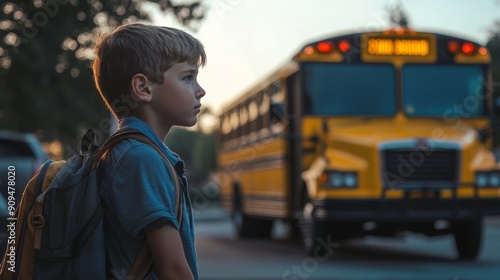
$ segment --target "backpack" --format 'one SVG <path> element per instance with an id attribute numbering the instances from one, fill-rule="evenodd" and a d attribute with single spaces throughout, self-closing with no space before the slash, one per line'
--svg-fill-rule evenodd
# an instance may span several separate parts
<path id="1" fill-rule="evenodd" d="M 0 268 L 0 279 L 107 279 L 105 240 L 103 221 L 103 211 L 101 205 L 96 168 L 100 159 L 111 147 L 122 140 L 132 138 L 150 145 L 166 160 L 173 177 L 176 191 L 176 215 L 180 226 L 182 222 L 181 198 L 181 184 L 170 161 L 152 141 L 138 131 L 127 129 L 117 131 L 99 148 L 96 141 L 94 130 L 88 129 L 80 144 L 80 154 L 75 155 L 66 161 L 47 161 L 27 184 L 20 203 L 8 222 L 9 236 L 5 253 Z M 125 279 L 143 279 L 151 269 L 153 260 L 146 241 Z"/>

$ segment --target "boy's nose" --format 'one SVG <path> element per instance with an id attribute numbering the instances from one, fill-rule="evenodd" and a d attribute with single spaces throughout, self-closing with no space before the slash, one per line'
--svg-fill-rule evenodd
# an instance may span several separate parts
<path id="1" fill-rule="evenodd" d="M 202 98 L 204 95 L 205 97 L 206 91 L 200 86 L 199 85 L 199 90 L 197 92 L 197 98 Z"/>

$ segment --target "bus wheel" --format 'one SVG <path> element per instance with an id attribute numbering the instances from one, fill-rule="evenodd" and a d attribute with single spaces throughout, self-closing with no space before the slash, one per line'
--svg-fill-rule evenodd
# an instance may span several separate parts
<path id="1" fill-rule="evenodd" d="M 270 237 L 272 229 L 273 224 L 273 220 L 269 219 L 262 219 L 254 217 L 251 217 L 244 213 L 242 201 L 241 197 L 238 191 L 234 191 L 233 206 L 231 218 L 237 234 L 240 237 L 244 238 L 261 237 L 263 238 Z"/>
<path id="2" fill-rule="evenodd" d="M 327 222 L 319 221 L 313 216 L 313 205 L 308 199 L 303 207 L 301 216 L 300 221 L 300 227 L 303 241 L 306 252 L 310 256 L 319 257 L 316 255 L 323 256 L 326 254 L 331 254 L 330 248 L 325 248 L 325 243 L 326 244 L 330 244 L 332 236 L 329 235 Z M 325 249 L 328 251 L 324 252 Z"/>
<path id="3" fill-rule="evenodd" d="M 482 239 L 482 224 L 481 220 L 477 221 L 463 222 L 458 222 L 453 225 L 453 232 L 455 243 L 456 248 L 460 259 L 467 260 L 475 260 L 479 253 L 481 247 Z"/>

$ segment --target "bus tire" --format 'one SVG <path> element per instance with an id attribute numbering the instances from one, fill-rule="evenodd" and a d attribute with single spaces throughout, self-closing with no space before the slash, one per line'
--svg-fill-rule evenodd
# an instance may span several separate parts
<path id="1" fill-rule="evenodd" d="M 251 237 L 260 238 L 270 238 L 271 236 L 273 224 L 274 221 L 271 219 L 260 218 L 254 217 L 249 217 L 251 220 L 252 228 Z"/>
<path id="2" fill-rule="evenodd" d="M 307 255 L 314 257 L 322 257 L 326 254 L 330 254 L 333 252 L 327 251 L 323 252 L 324 250 L 324 245 L 330 243 L 332 237 L 329 233 L 329 227 L 328 223 L 324 221 L 320 221 L 312 215 L 313 211 L 313 205 L 307 197 L 306 199 L 302 211 L 300 219 L 300 226 L 303 243 L 306 251 Z M 322 254 L 318 256 L 318 254 Z"/>
<path id="3" fill-rule="evenodd" d="M 482 240 L 482 220 L 477 221 L 459 222 L 453 224 L 453 232 L 455 243 L 456 248 L 459 258 L 463 260 L 475 260 L 480 252 Z"/>
<path id="4" fill-rule="evenodd" d="M 257 237 L 266 238 L 271 236 L 272 228 L 273 224 L 273 220 L 269 219 L 263 219 L 250 216 L 244 213 L 242 199 L 238 189 L 235 189 L 233 197 L 233 206 L 231 218 L 232 218 L 232 222 L 238 236 L 242 238 L 250 238 Z"/>

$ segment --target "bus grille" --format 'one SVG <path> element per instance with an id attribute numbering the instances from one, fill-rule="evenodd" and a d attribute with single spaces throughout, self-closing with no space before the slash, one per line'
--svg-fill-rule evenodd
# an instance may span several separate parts
<path id="1" fill-rule="evenodd" d="M 384 177 L 398 178 L 398 183 L 399 187 L 405 187 L 405 185 L 410 185 L 415 186 L 415 182 L 432 182 L 436 183 L 441 182 L 447 182 L 451 183 L 457 181 L 457 174 L 459 159 L 459 155 L 458 150 L 452 149 L 435 149 L 431 151 L 424 151 L 416 149 L 393 149 L 383 151 L 383 158 L 385 162 L 385 168 Z"/>

